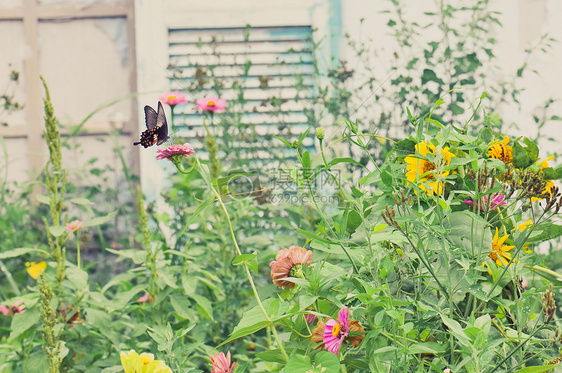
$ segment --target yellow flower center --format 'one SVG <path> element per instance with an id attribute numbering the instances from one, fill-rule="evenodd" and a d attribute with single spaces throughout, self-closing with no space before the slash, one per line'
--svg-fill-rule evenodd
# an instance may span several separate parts
<path id="1" fill-rule="evenodd" d="M 500 160 L 506 164 L 511 164 L 513 159 L 512 152 L 512 147 L 502 143 L 498 143 L 491 146 L 488 153 L 489 157 Z"/>
<path id="2" fill-rule="evenodd" d="M 436 169 L 436 167 L 434 163 L 426 161 L 423 161 L 421 165 L 422 170 L 421 174 L 425 174 L 425 173 Z M 433 173 L 429 173 L 423 177 L 423 179 L 428 180 L 435 179 L 435 175 Z"/>
<path id="3" fill-rule="evenodd" d="M 334 337 L 338 337 L 340 333 L 340 324 L 335 324 L 332 330 L 332 334 Z"/>
<path id="4" fill-rule="evenodd" d="M 147 365 L 151 363 L 151 360 L 148 358 L 140 356 L 141 357 L 139 357 L 141 361 L 142 361 L 144 365 Z"/>
<path id="5" fill-rule="evenodd" d="M 207 105 L 210 106 L 215 106 L 215 102 L 213 100 L 209 100 L 211 101 L 208 101 Z"/>
<path id="6" fill-rule="evenodd" d="M 171 95 L 173 96 L 168 96 L 167 100 L 168 99 L 170 101 L 176 100 L 177 98 L 177 96 Z"/>

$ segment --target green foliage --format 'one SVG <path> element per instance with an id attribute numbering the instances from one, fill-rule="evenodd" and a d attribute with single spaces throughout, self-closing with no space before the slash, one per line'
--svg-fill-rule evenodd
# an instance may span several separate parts
<path id="1" fill-rule="evenodd" d="M 48 93 L 45 102 L 50 161 L 43 175 L 48 190 L 36 196 L 39 206 L 31 214 L 27 189 L 11 197 L 2 183 L 0 229 L 7 241 L 0 254 L 2 304 L 10 316 L 0 315 L 0 371 L 46 372 L 50 364 L 66 372 L 121 372 L 119 352 L 133 350 L 152 353 L 177 373 L 209 370 L 209 357 L 217 351 L 231 351 L 239 371 L 329 372 L 439 372 L 550 371 L 558 361 L 560 340 L 553 296 L 546 287 L 549 281 L 560 287 L 557 252 L 544 256 L 532 252 L 537 246 L 562 235 L 560 225 L 553 221 L 562 203 L 556 189 L 544 192 L 547 180 L 559 179 L 560 170 L 540 165 L 543 158 L 536 140 L 512 138 L 513 164 L 489 157 L 488 149 L 500 136 L 501 120 L 494 110 L 509 97 L 517 103 L 519 88 L 501 83 L 498 90 L 475 94 L 492 70 L 494 41 L 488 34 L 490 25 L 499 22 L 484 0 L 468 8 L 442 2 L 439 12 L 426 15 L 434 21 L 440 35 L 427 43 L 423 54 L 409 58 L 389 86 L 381 88 L 373 70 L 351 70 L 344 61 L 323 72 L 315 61 L 318 94 L 305 112 L 310 128 L 268 140 L 286 146 L 293 157 L 277 170 L 286 180 L 268 186 L 240 155 L 234 140 L 253 141 L 256 129 L 241 123 L 245 85 L 253 62 L 243 61 L 239 81 L 230 84 L 240 92 L 229 113 L 214 117 L 225 132 L 209 126 L 205 139 L 210 161 L 192 158 L 174 163 L 179 173 L 169 175 L 169 188 L 164 191 L 166 209 L 156 209 L 137 188 L 136 207 L 132 201 L 117 203 L 120 190 L 107 187 L 111 168 L 99 169 L 92 158 L 81 170 L 95 181 L 85 186 L 66 179 L 61 150 L 70 143 L 62 142 Z M 405 20 L 400 2 L 393 0 L 393 18 L 388 24 L 401 48 L 409 47 L 424 26 Z M 74 247 L 92 240 L 101 253 L 104 266 L 74 264 Z M 208 71 L 197 70 L 196 94 L 211 90 L 220 95 L 225 82 L 217 81 L 211 66 Z M 335 328 L 326 332 L 344 340 L 336 353 L 320 348 L 328 320 L 348 333 L 340 336 Z M 25 261 L 47 260 L 39 285 L 26 274 Z M 122 161 L 126 192 L 133 194 L 136 177 L 130 173 L 119 145 L 115 146 L 116 158 Z M 339 131 L 317 131 L 318 153 L 304 145 L 312 127 L 320 128 L 342 125 Z M 65 224 L 82 214 L 86 217 L 79 234 L 67 231 Z M 375 94 L 375 104 L 365 103 L 365 90 L 352 88 L 352 82 L 366 78 L 363 88 Z M 283 117 L 283 100 L 271 95 L 266 101 Z M 272 268 L 296 258 L 282 278 Z M 348 41 L 362 59 L 368 47 Z M 44 231 L 29 228 L 49 214 Z M 349 321 L 343 323 L 337 314 L 344 309 L 350 311 Z M 376 122 L 367 116 L 368 109 L 381 113 Z M 403 133 L 393 139 L 387 137 L 391 128 Z M 16 307 L 21 300 L 26 307 L 23 313 Z M 70 132 L 79 133 L 84 121 Z M 458 119 L 470 109 L 468 120 Z M 116 225 L 126 226 L 122 236 Z M 420 144 L 431 150 L 422 153 Z"/>

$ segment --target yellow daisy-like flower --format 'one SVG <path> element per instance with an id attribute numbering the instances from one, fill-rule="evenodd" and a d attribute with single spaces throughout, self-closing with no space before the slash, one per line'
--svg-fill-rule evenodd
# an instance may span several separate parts
<path id="1" fill-rule="evenodd" d="M 518 229 L 522 232 L 528 228 L 530 228 L 532 226 L 533 220 L 529 219 L 529 220 L 522 224 L 518 225 Z"/>
<path id="2" fill-rule="evenodd" d="M 129 352 L 120 352 L 121 363 L 124 369 L 124 373 L 172 373 L 172 370 L 162 361 L 158 360 L 154 360 L 154 355 L 149 353 L 143 353 L 139 355 L 135 350 L 131 349 Z"/>
<path id="3" fill-rule="evenodd" d="M 25 265 L 26 265 L 28 274 L 34 279 L 37 280 L 39 276 L 42 272 L 46 270 L 47 266 L 46 262 L 44 261 L 43 261 L 38 263 L 34 262 L 26 262 Z"/>
<path id="4" fill-rule="evenodd" d="M 493 238 L 492 249 L 488 256 L 495 262 L 497 266 L 507 265 L 512 259 L 511 255 L 508 251 L 515 247 L 514 245 L 504 245 L 505 240 L 510 236 L 508 234 L 499 238 L 499 232 L 497 227 L 496 232 Z M 488 267 L 489 274 L 491 274 L 491 270 L 489 266 L 484 262 L 483 262 L 481 266 L 484 267 L 484 266 Z"/>
<path id="5" fill-rule="evenodd" d="M 452 157 L 456 157 L 453 153 L 449 152 L 449 147 L 442 148 L 438 154 L 434 145 L 428 142 L 421 142 L 414 147 L 421 156 L 427 156 L 427 154 L 431 154 L 437 157 L 438 165 L 428 160 L 418 158 L 413 155 L 407 156 L 405 160 L 407 167 L 406 177 L 409 182 L 420 182 L 419 187 L 427 193 L 431 195 L 437 194 L 441 194 L 443 190 L 443 182 L 436 180 L 438 175 L 443 178 L 449 175 L 450 171 L 449 170 L 432 172 L 440 167 L 439 166 L 449 165 Z"/>
<path id="6" fill-rule="evenodd" d="M 545 188 L 542 194 L 547 195 L 552 196 L 552 194 L 551 190 L 554 185 L 554 183 L 552 180 L 548 180 L 546 184 Z M 548 162 L 554 159 L 554 156 L 552 156 L 543 161 L 536 161 L 538 162 L 536 163 L 541 165 L 541 170 L 543 170 L 549 167 Z M 531 197 L 531 201 L 534 202 L 544 198 Z"/>
<path id="7" fill-rule="evenodd" d="M 503 142 L 499 142 L 495 143 L 489 147 L 488 152 L 488 157 L 500 160 L 507 165 L 511 165 L 513 163 L 512 146 L 507 145 L 509 142 L 509 137 L 505 135 Z"/>

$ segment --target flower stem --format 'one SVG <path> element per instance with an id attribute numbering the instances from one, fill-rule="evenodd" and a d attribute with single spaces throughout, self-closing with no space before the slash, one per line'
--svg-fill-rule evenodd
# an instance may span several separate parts
<path id="1" fill-rule="evenodd" d="M 272 321 L 262 303 L 252 277 L 249 270 L 248 264 L 244 262 L 244 267 L 246 275 L 258 304 L 267 321 L 272 325 L 271 329 L 272 333 L 283 356 L 286 362 L 289 360 L 287 353 L 286 353 Z M 235 248 L 238 255 L 242 255 L 231 222 L 228 211 L 222 200 L 221 196 L 211 183 L 208 183 L 208 187 L 215 196 L 220 205 L 220 206 L 224 213 Z M 189 173 L 182 169 L 180 164 L 176 162 L 176 168 L 182 173 Z M 194 165 L 196 165 L 200 168 L 201 166 L 198 159 L 195 159 Z M 198 170 L 205 180 L 205 172 L 199 168 Z M 192 168 L 189 172 L 193 171 L 193 166 Z"/>
<path id="2" fill-rule="evenodd" d="M 77 252 L 77 267 L 80 268 L 81 268 L 81 264 L 80 247 L 80 240 L 78 239 L 78 235 L 76 234 Z"/>

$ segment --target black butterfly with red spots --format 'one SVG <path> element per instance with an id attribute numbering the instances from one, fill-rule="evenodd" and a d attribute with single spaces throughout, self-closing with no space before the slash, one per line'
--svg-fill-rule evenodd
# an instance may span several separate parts
<path id="1" fill-rule="evenodd" d="M 148 105 L 144 107 L 147 131 L 142 132 L 140 141 L 132 144 L 137 145 L 141 144 L 145 149 L 155 144 L 160 145 L 169 140 L 167 123 L 164 110 L 160 101 L 158 104 L 158 112 Z"/>

